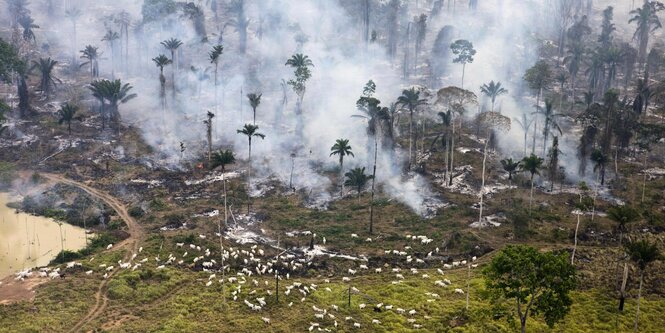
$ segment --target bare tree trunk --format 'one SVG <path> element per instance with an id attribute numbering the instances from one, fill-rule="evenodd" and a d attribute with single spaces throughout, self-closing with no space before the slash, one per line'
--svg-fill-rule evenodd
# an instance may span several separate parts
<path id="1" fill-rule="evenodd" d="M 643 172 L 643 185 L 641 199 L 641 203 L 644 203 L 645 195 L 646 182 L 647 174 L 646 170 L 647 164 L 646 165 L 648 152 L 645 151 L 643 166 L 644 171 Z"/>
<path id="2" fill-rule="evenodd" d="M 452 186 L 453 177 L 454 169 L 454 144 L 455 128 L 455 124 L 453 119 L 452 124 L 452 133 L 451 137 L 450 154 L 450 161 L 449 186 Z"/>
<path id="3" fill-rule="evenodd" d="M 488 131 L 488 133 L 484 147 L 483 154 L 482 170 L 481 181 L 481 187 L 479 193 L 480 198 L 479 215 L 479 222 L 478 220 L 479 226 L 482 222 L 483 206 L 483 194 L 485 182 L 486 158 L 487 160 L 487 149 L 489 141 L 489 135 L 490 131 Z M 468 299 L 467 301 L 467 310 L 468 308 Z"/>
<path id="4" fill-rule="evenodd" d="M 640 274 L 640 279 L 638 291 L 637 305 L 636 310 L 636 315 L 634 325 L 634 332 L 637 333 L 638 331 L 638 325 L 640 308 L 641 292 L 643 281 L 643 276 L 644 272 L 642 271 Z"/>
<path id="5" fill-rule="evenodd" d="M 375 189 L 376 171 L 377 160 L 378 148 L 378 144 L 376 136 L 375 137 L 374 160 L 372 179 L 371 193 L 370 208 L 370 215 L 369 234 L 371 235 L 373 232 L 373 214 Z"/>

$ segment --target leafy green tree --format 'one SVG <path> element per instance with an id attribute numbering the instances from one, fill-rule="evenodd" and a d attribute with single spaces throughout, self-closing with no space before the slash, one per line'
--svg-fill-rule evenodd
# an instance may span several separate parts
<path id="1" fill-rule="evenodd" d="M 502 87 L 501 83 L 497 81 L 496 83 L 492 80 L 487 84 L 483 84 L 480 88 L 481 92 L 491 99 L 491 112 L 494 112 L 495 101 L 498 96 L 508 93 L 508 90 Z"/>
<path id="2" fill-rule="evenodd" d="M 551 252 L 542 253 L 532 247 L 521 245 L 508 245 L 495 256 L 483 271 L 486 286 L 491 300 L 496 304 L 507 300 L 516 306 L 515 310 L 519 318 L 522 333 L 526 333 L 526 324 L 529 317 L 542 316 L 549 327 L 553 327 L 555 323 L 563 319 L 570 310 L 572 303 L 569 293 L 576 287 L 576 271 L 574 266 L 570 264 L 565 254 L 555 254 Z"/>
<path id="3" fill-rule="evenodd" d="M 177 49 L 184 44 L 178 39 L 174 38 L 170 38 L 170 39 L 162 41 L 161 45 L 171 52 L 171 61 L 174 65 L 171 72 L 172 76 L 172 85 L 173 83 L 172 92 L 172 97 L 175 98 L 176 90 L 176 83 L 175 74 L 178 67 L 178 63 L 175 58 Z"/>
<path id="4" fill-rule="evenodd" d="M 478 52 L 473 48 L 473 44 L 467 40 L 460 39 L 453 42 L 450 47 L 452 52 L 457 57 L 453 58 L 453 63 L 460 63 L 463 65 L 463 69 L 461 87 L 463 88 L 464 79 L 465 67 L 467 63 L 473 63 L 474 59 L 473 57 Z"/>
<path id="5" fill-rule="evenodd" d="M 166 83 L 165 77 L 163 74 L 164 67 L 170 64 L 172 64 L 172 60 L 167 58 L 165 55 L 161 54 L 159 56 L 152 59 L 155 64 L 160 70 L 160 74 L 159 78 L 160 82 L 160 96 L 162 111 L 165 111 L 166 105 L 166 95 L 165 97 L 166 89 L 165 87 Z"/>
<path id="6" fill-rule="evenodd" d="M 398 97 L 396 104 L 401 106 L 409 110 L 409 169 L 411 168 L 413 161 L 414 157 L 413 150 L 413 133 L 413 122 L 414 112 L 416 112 L 419 107 L 427 104 L 427 100 L 420 98 L 420 91 L 415 88 L 411 88 L 403 90 L 402 95 Z"/>
<path id="7" fill-rule="evenodd" d="M 235 156 L 232 150 L 221 150 L 212 154 L 211 168 L 221 167 L 222 175 L 223 186 L 224 196 L 224 205 L 225 227 L 228 223 L 227 193 L 225 175 L 225 169 L 226 165 L 235 163 Z M 221 235 L 221 226 L 219 232 Z"/>
<path id="8" fill-rule="evenodd" d="M 114 78 L 115 60 L 115 42 L 120 39 L 120 35 L 116 32 L 109 29 L 102 39 L 102 41 L 108 42 L 108 46 L 111 52 L 111 66 L 112 78 Z"/>
<path id="9" fill-rule="evenodd" d="M 521 165 L 521 161 L 515 161 L 514 162 L 512 158 L 508 158 L 500 161 L 501 164 L 503 169 L 507 172 L 509 176 L 508 180 L 512 183 L 512 177 L 519 169 Z"/>
<path id="10" fill-rule="evenodd" d="M 533 119 L 528 118 L 528 116 L 526 112 L 524 112 L 521 119 L 513 118 L 513 121 L 517 123 L 523 131 L 524 135 L 524 155 L 526 155 L 527 151 L 527 140 L 528 132 L 530 128 L 533 123 Z"/>
<path id="11" fill-rule="evenodd" d="M 138 96 L 137 94 L 129 92 L 134 88 L 128 83 L 123 84 L 120 79 L 112 80 L 101 79 L 103 80 L 99 80 L 93 81 L 88 88 L 92 91 L 94 97 L 101 101 L 101 105 L 102 117 L 105 118 L 109 117 L 112 124 L 115 124 L 117 130 L 119 130 L 120 120 L 120 115 L 118 109 L 120 104 L 124 104 Z"/>
<path id="12" fill-rule="evenodd" d="M 98 47 L 90 45 L 87 45 L 84 49 L 80 51 L 81 55 L 81 58 L 88 60 L 78 66 L 82 67 L 87 65 L 91 66 L 90 67 L 91 82 L 96 77 L 98 77 L 99 73 L 98 65 L 98 61 L 101 56 L 101 52 L 98 52 Z"/>
<path id="13" fill-rule="evenodd" d="M 366 185 L 369 180 L 373 179 L 374 175 L 365 175 L 365 167 L 358 167 L 351 170 L 345 174 L 346 179 L 344 182 L 345 185 L 355 187 L 357 191 L 358 204 L 360 200 L 361 193 L 363 189 Z"/>
<path id="14" fill-rule="evenodd" d="M 605 177 L 606 166 L 609 161 L 608 157 L 599 149 L 595 149 L 592 153 L 591 155 L 591 159 L 594 163 L 594 172 L 599 172 L 601 180 L 601 185 L 604 185 Z"/>
<path id="15" fill-rule="evenodd" d="M 47 100 L 52 87 L 55 88 L 56 86 L 56 81 L 61 82 L 62 81 L 53 75 L 53 71 L 58 62 L 54 60 L 50 58 L 40 58 L 39 61 L 33 61 L 32 68 L 31 66 L 30 71 L 38 71 L 41 77 L 39 86 L 41 91 L 46 96 Z"/>
<path id="16" fill-rule="evenodd" d="M 248 99 L 253 111 L 253 124 L 257 123 L 256 122 L 256 110 L 259 105 L 260 105 L 261 101 L 262 94 L 260 93 L 250 93 L 246 95 Z"/>
<path id="17" fill-rule="evenodd" d="M 82 121 L 82 116 L 76 116 L 77 111 L 80 110 L 78 106 L 67 103 L 64 103 L 58 111 L 59 118 L 58 123 L 61 124 L 66 123 L 69 136 L 71 136 L 71 122 L 75 120 Z"/>
<path id="18" fill-rule="evenodd" d="M 531 212 L 533 198 L 534 180 L 535 174 L 540 175 L 539 170 L 542 169 L 543 163 L 543 159 L 533 154 L 528 157 L 524 157 L 521 162 L 521 170 L 524 172 L 530 172 L 530 177 L 531 187 L 530 191 L 529 212 Z"/>
<path id="19" fill-rule="evenodd" d="M 303 126 L 302 111 L 302 103 L 306 89 L 306 83 L 311 77 L 311 72 L 309 68 L 314 66 L 312 62 L 306 54 L 296 53 L 286 61 L 285 66 L 289 66 L 295 69 L 294 72 L 294 78 L 287 81 L 287 83 L 298 97 L 296 104 L 297 127 L 296 131 L 301 138 L 304 125 Z"/>
<path id="20" fill-rule="evenodd" d="M 619 246 L 621 246 L 623 238 L 623 234 L 627 231 L 627 225 L 636 221 L 640 218 L 639 212 L 631 206 L 624 205 L 622 206 L 613 206 L 608 209 L 607 214 L 608 218 L 613 221 L 617 224 L 617 230 L 619 233 Z"/>
<path id="21" fill-rule="evenodd" d="M 524 76 L 524 80 L 528 83 L 529 88 L 536 92 L 536 111 L 537 113 L 540 107 L 539 105 L 540 98 L 544 89 L 548 88 L 551 83 L 553 74 L 548 64 L 544 60 L 540 60 L 532 67 L 527 70 Z M 534 133 L 532 150 L 532 154 L 535 154 L 535 145 L 537 134 L 537 116 L 534 120 Z"/>
<path id="22" fill-rule="evenodd" d="M 238 134 L 242 134 L 248 137 L 248 188 L 247 190 L 249 198 L 249 193 L 251 189 L 251 156 L 252 138 L 257 137 L 262 139 L 266 138 L 264 134 L 257 132 L 260 127 L 252 124 L 245 124 L 243 128 L 237 131 Z M 249 200 L 250 204 L 248 204 L 248 214 L 249 212 L 249 205 L 251 205 L 251 200 Z"/>
<path id="23" fill-rule="evenodd" d="M 36 28 L 40 28 L 39 25 L 36 25 L 34 20 L 31 16 L 27 15 L 26 15 L 19 17 L 18 22 L 21 26 L 23 29 L 23 33 L 22 35 L 24 40 L 29 42 L 36 43 L 36 37 L 33 30 L 32 29 Z"/>
<path id="24" fill-rule="evenodd" d="M 665 8 L 663 4 L 657 1 L 647 1 L 645 0 L 643 6 L 635 9 L 630 12 L 632 16 L 629 20 L 629 24 L 634 22 L 637 26 L 633 37 L 638 40 L 639 47 L 638 48 L 638 59 L 641 67 L 646 62 L 647 50 L 650 34 L 656 30 L 662 27 L 662 25 L 658 17 L 657 13 Z"/>
<path id="25" fill-rule="evenodd" d="M 335 143 L 331 148 L 330 156 L 336 155 L 339 156 L 340 170 L 340 175 L 341 189 L 340 196 L 343 197 L 344 188 L 344 184 L 343 177 L 341 177 L 344 173 L 343 163 L 344 161 L 344 157 L 347 156 L 355 157 L 352 151 L 352 147 L 349 144 L 349 139 L 337 139 Z"/>
<path id="26" fill-rule="evenodd" d="M 638 332 L 638 326 L 640 310 L 641 291 L 645 272 L 649 265 L 655 261 L 662 259 L 662 256 L 655 242 L 653 243 L 646 240 L 636 241 L 628 242 L 625 247 L 628 254 L 633 262 L 638 266 L 640 273 L 636 313 L 634 325 L 634 332 Z"/>

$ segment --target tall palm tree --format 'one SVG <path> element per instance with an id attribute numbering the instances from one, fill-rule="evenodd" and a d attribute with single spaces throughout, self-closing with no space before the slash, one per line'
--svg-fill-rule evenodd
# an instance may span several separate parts
<path id="1" fill-rule="evenodd" d="M 612 88 L 612 81 L 616 78 L 617 72 L 617 68 L 624 62 L 623 57 L 624 57 L 622 49 L 615 47 L 611 47 L 604 51 L 604 61 L 606 66 L 607 72 L 605 90 L 606 91 Z"/>
<path id="2" fill-rule="evenodd" d="M 550 85 L 552 78 L 552 72 L 548 63 L 543 60 L 540 60 L 525 72 L 524 79 L 528 83 L 529 87 L 536 92 L 536 110 L 540 109 L 539 103 L 542 95 L 542 91 Z M 537 134 L 537 117 L 534 117 L 534 133 L 532 149 L 532 154 L 535 154 L 535 146 Z"/>
<path id="3" fill-rule="evenodd" d="M 212 50 L 209 53 L 209 59 L 211 64 L 214 64 L 215 69 L 214 70 L 214 94 L 215 98 L 214 103 L 215 107 L 215 111 L 217 110 L 218 90 L 218 68 L 220 56 L 223 54 L 223 46 L 218 44 L 218 45 L 213 46 Z"/>
<path id="4" fill-rule="evenodd" d="M 38 28 L 39 28 L 39 25 L 34 24 L 34 20 L 31 16 L 27 15 L 25 15 L 18 18 L 18 22 L 21 26 L 23 29 L 23 39 L 26 41 L 34 43 L 36 42 L 36 37 L 33 30 L 31 29 Z"/>
<path id="5" fill-rule="evenodd" d="M 549 135 L 555 130 L 562 134 L 562 131 L 556 119 L 562 116 L 554 112 L 552 100 L 547 99 L 545 102 L 545 108 L 540 108 L 534 113 L 541 114 L 544 119 L 543 136 L 544 134 L 543 143 L 543 154 L 545 154 Z"/>
<path id="6" fill-rule="evenodd" d="M 483 84 L 480 88 L 481 92 L 491 99 L 491 112 L 494 112 L 495 101 L 498 96 L 508 93 L 508 90 L 502 87 L 501 83 L 497 81 L 496 83 L 492 80 L 487 84 Z"/>
<path id="7" fill-rule="evenodd" d="M 234 13 L 235 17 L 231 19 L 229 24 L 235 28 L 239 35 L 239 52 L 244 55 L 246 51 L 247 39 L 247 29 L 250 22 L 246 15 L 245 4 L 244 0 L 233 0 L 230 5 L 230 12 Z"/>
<path id="8" fill-rule="evenodd" d="M 114 53 L 115 45 L 115 41 L 119 39 L 120 39 L 120 35 L 116 32 L 109 29 L 102 39 L 102 41 L 106 41 L 111 52 L 111 60 L 112 78 L 114 78 L 115 60 L 115 51 Z"/>
<path id="9" fill-rule="evenodd" d="M 398 97 L 396 104 L 408 109 L 409 111 L 409 170 L 413 162 L 413 119 L 414 113 L 418 107 L 426 104 L 428 100 L 420 98 L 420 91 L 414 88 L 403 90 L 402 95 Z"/>
<path id="10" fill-rule="evenodd" d="M 298 68 L 313 66 L 313 62 L 309 58 L 308 56 L 301 53 L 300 53 L 292 55 L 288 60 L 287 59 L 286 65 L 297 69 Z"/>
<path id="11" fill-rule="evenodd" d="M 73 52 L 72 57 L 72 63 L 77 66 L 77 60 L 75 55 L 75 50 L 77 43 L 77 22 L 81 16 L 82 12 L 79 8 L 73 7 L 65 11 L 65 16 L 71 21 L 73 29 L 72 51 Z"/>
<path id="12" fill-rule="evenodd" d="M 343 197 L 344 187 L 344 182 L 341 176 L 344 174 L 343 164 L 345 156 L 350 156 L 355 157 L 352 151 L 352 147 L 349 144 L 349 139 L 337 139 L 335 143 L 331 148 L 330 156 L 337 155 L 339 156 L 340 170 L 341 189 L 340 196 Z"/>
<path id="13" fill-rule="evenodd" d="M 170 38 L 170 39 L 162 41 L 161 45 L 171 52 L 171 60 L 174 65 L 172 69 L 172 81 L 173 87 L 172 92 L 172 96 L 175 97 L 176 87 L 175 73 L 178 68 L 178 63 L 175 58 L 176 52 L 179 47 L 184 43 L 178 39 L 174 38 Z"/>
<path id="14" fill-rule="evenodd" d="M 111 80 L 102 79 L 102 80 L 93 81 L 88 88 L 92 91 L 94 97 L 95 97 L 102 102 L 102 114 L 109 116 L 112 124 L 116 125 L 116 128 L 119 130 L 120 115 L 118 111 L 119 105 L 126 103 L 138 95 L 134 93 L 130 93 L 130 90 L 134 88 L 128 83 L 122 84 L 121 79 Z"/>
<path id="15" fill-rule="evenodd" d="M 654 1 L 644 1 L 643 7 L 630 11 L 630 15 L 634 15 L 629 19 L 629 23 L 635 22 L 637 26 L 633 38 L 638 41 L 638 59 L 641 68 L 643 66 L 646 60 L 647 50 L 650 34 L 654 31 L 662 27 L 661 23 L 658 17 L 657 12 L 663 9 L 663 5 Z"/>
<path id="16" fill-rule="evenodd" d="M 172 60 L 167 58 L 165 55 L 161 54 L 159 56 L 152 59 L 155 64 L 160 70 L 160 74 L 159 78 L 160 82 L 160 95 L 162 111 L 165 111 L 166 104 L 165 87 L 165 77 L 163 74 L 164 67 L 170 64 L 172 64 Z"/>
<path id="17" fill-rule="evenodd" d="M 621 246 L 623 238 L 623 234 L 628 230 L 627 225 L 638 220 L 640 216 L 637 210 L 627 205 L 621 206 L 614 206 L 609 208 L 607 212 L 607 217 L 617 224 L 617 229 L 619 232 L 619 246 Z"/>
<path id="18" fill-rule="evenodd" d="M 513 117 L 513 121 L 514 121 L 521 126 L 519 127 L 523 130 L 524 134 L 524 155 L 526 155 L 527 149 L 527 137 L 529 129 L 533 123 L 533 119 L 528 118 L 527 112 L 523 112 L 521 120 Z"/>
<path id="19" fill-rule="evenodd" d="M 521 161 L 515 161 L 514 162 L 512 158 L 508 158 L 500 161 L 501 164 L 505 172 L 506 171 L 509 175 L 508 181 L 512 182 L 512 177 L 519 169 L 521 165 Z"/>
<path id="20" fill-rule="evenodd" d="M 258 137 L 264 140 L 265 135 L 261 133 L 257 132 L 259 128 L 258 126 L 251 124 L 245 124 L 243 128 L 237 131 L 237 133 L 242 134 L 247 136 L 248 140 L 248 186 L 247 190 L 248 198 L 250 198 L 251 182 L 251 157 L 252 137 Z M 248 199 L 248 214 L 249 212 L 249 208 L 251 204 L 251 199 Z"/>
<path id="21" fill-rule="evenodd" d="M 634 332 L 638 332 L 638 327 L 641 293 L 645 271 L 652 262 L 662 259 L 662 256 L 655 242 L 653 243 L 646 240 L 628 242 L 625 247 L 628 254 L 633 262 L 638 266 L 640 273 L 636 313 L 634 325 Z"/>
<path id="22" fill-rule="evenodd" d="M 39 61 L 33 61 L 32 68 L 31 66 L 30 71 L 38 70 L 41 77 L 39 86 L 41 90 L 48 100 L 51 87 L 56 88 L 56 81 L 61 82 L 60 80 L 53 75 L 53 70 L 58 63 L 57 61 L 53 60 L 49 57 L 50 58 L 40 58 Z"/>
<path id="23" fill-rule="evenodd" d="M 600 149 L 596 149 L 592 152 L 591 157 L 591 159 L 594 163 L 594 172 L 599 172 L 600 174 L 601 181 L 601 185 L 604 185 L 605 177 L 606 164 L 609 162 L 608 158 Z"/>
<path id="24" fill-rule="evenodd" d="M 542 168 L 544 160 L 541 158 L 533 154 L 528 157 L 524 157 L 521 162 L 521 170 L 525 171 L 530 173 L 530 178 L 531 186 L 530 193 L 529 212 L 531 212 L 532 204 L 533 200 L 534 178 L 535 174 L 540 175 L 539 170 Z"/>
<path id="25" fill-rule="evenodd" d="M 68 135 L 71 136 L 71 122 L 74 120 L 82 121 L 82 116 L 76 116 L 76 112 L 79 110 L 78 106 L 67 103 L 64 103 L 58 111 L 59 118 L 58 123 L 61 124 L 66 123 L 67 125 Z"/>
<path id="26" fill-rule="evenodd" d="M 256 121 L 256 109 L 259 105 L 261 101 L 262 94 L 260 93 L 248 93 L 247 96 L 253 111 L 253 122 L 255 125 Z"/>
<path id="27" fill-rule="evenodd" d="M 225 169 L 226 165 L 235 163 L 235 157 L 234 153 L 230 150 L 221 150 L 214 153 L 212 157 L 211 164 L 211 168 L 221 167 L 222 175 L 223 187 L 224 195 L 225 223 L 225 227 L 228 223 L 227 194 L 226 186 L 225 173 Z M 218 231 L 221 235 L 221 228 L 220 226 Z M 221 238 L 220 241 L 221 244 Z"/>
<path id="28" fill-rule="evenodd" d="M 88 60 L 80 65 L 81 68 L 86 65 L 90 65 L 91 82 L 98 74 L 98 61 L 101 55 L 101 52 L 98 52 L 98 47 L 90 45 L 87 45 L 84 49 L 80 51 L 81 55 L 81 58 Z"/>
<path id="29" fill-rule="evenodd" d="M 569 47 L 568 51 L 568 55 L 564 58 L 563 62 L 566 66 L 571 77 L 571 100 L 574 105 L 575 99 L 575 85 L 578 72 L 579 74 L 580 67 L 583 62 L 584 56 L 586 53 L 586 49 L 583 42 L 573 42 Z"/>
<path id="30" fill-rule="evenodd" d="M 290 79 L 287 83 L 297 95 L 296 108 L 296 117 L 297 122 L 296 126 L 296 130 L 298 137 L 302 137 L 302 132 L 304 126 L 302 116 L 302 105 L 306 88 L 306 83 L 312 75 L 309 67 L 315 66 L 308 56 L 301 53 L 298 53 L 293 55 L 286 61 L 285 66 L 289 66 L 295 69 L 294 72 L 294 79 Z"/>
<path id="31" fill-rule="evenodd" d="M 356 187 L 357 193 L 358 203 L 360 203 L 360 199 L 361 193 L 363 189 L 366 185 L 368 181 L 374 178 L 374 176 L 365 174 L 365 167 L 358 167 L 351 170 L 345 174 L 346 180 L 344 181 L 344 185 Z"/>

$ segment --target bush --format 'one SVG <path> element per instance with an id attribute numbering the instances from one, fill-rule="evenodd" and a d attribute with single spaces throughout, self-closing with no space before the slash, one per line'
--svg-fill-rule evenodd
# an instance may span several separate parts
<path id="1" fill-rule="evenodd" d="M 79 259 L 83 256 L 80 252 L 75 252 L 67 250 L 64 250 L 59 253 L 49 264 L 50 265 L 56 264 L 60 264 L 68 262 Z"/>
<path id="2" fill-rule="evenodd" d="M 134 218 L 142 218 L 145 214 L 144 210 L 139 206 L 132 206 L 128 211 L 129 215 Z"/>
<path id="3" fill-rule="evenodd" d="M 156 198 L 150 202 L 150 207 L 151 209 L 156 211 L 160 211 L 166 208 L 166 204 L 162 199 Z"/>
<path id="4" fill-rule="evenodd" d="M 530 218 L 527 212 L 521 209 L 518 209 L 512 212 L 511 212 L 508 218 L 512 221 L 513 225 L 513 229 L 514 235 L 516 239 L 524 240 L 528 237 L 530 233 L 529 226 Z"/>

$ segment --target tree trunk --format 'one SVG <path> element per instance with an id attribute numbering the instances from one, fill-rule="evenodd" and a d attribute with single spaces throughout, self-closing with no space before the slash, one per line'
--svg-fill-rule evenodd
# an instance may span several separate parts
<path id="1" fill-rule="evenodd" d="M 534 128 L 534 132 L 532 148 L 532 154 L 535 154 L 535 150 L 537 133 L 537 113 L 535 113 L 534 116 L 533 122 Z M 540 98 L 542 91 L 542 89 L 540 89 L 538 94 L 537 96 L 536 111 L 538 111 Z"/>
<path id="2" fill-rule="evenodd" d="M 413 148 L 412 150 L 413 142 L 413 110 L 410 110 L 409 130 L 409 159 L 408 168 L 409 172 L 411 170 L 412 162 L 412 156 Z"/>
<path id="3" fill-rule="evenodd" d="M 577 214 L 577 220 L 574 237 L 574 245 L 571 257 L 571 265 L 574 265 L 574 261 L 575 257 L 577 244 L 578 240 L 578 232 L 580 221 L 580 216 L 583 211 L 580 207 L 580 213 Z M 580 205 L 582 202 L 582 196 L 580 193 Z"/>
<path id="4" fill-rule="evenodd" d="M 628 266 L 627 262 L 624 262 L 624 268 L 622 276 L 622 281 L 620 289 L 620 296 L 619 311 L 623 311 L 624 310 L 625 298 L 625 291 L 628 275 Z"/>
<path id="5" fill-rule="evenodd" d="M 482 221 L 483 207 L 483 193 L 485 181 L 486 160 L 487 156 L 487 149 L 489 141 L 489 135 L 490 131 L 488 131 L 488 135 L 484 146 L 483 155 L 482 169 L 481 180 L 481 187 L 479 193 L 480 199 L 479 214 L 479 218 L 478 222 L 480 226 Z M 467 309 L 468 307 L 468 299 L 467 301 Z"/>
<path id="6" fill-rule="evenodd" d="M 465 68 L 465 63 L 463 63 L 463 69 L 462 76 L 461 87 L 463 90 L 464 84 Z"/>
<path id="7" fill-rule="evenodd" d="M 250 196 L 251 188 L 251 166 L 252 168 L 251 161 L 251 136 L 249 136 L 249 143 L 248 164 L 248 184 L 247 188 L 248 202 L 248 213 L 249 215 L 251 204 L 251 194 Z"/>
<path id="8" fill-rule="evenodd" d="M 643 276 L 644 272 L 642 271 L 640 274 L 640 280 L 638 290 L 638 294 L 636 312 L 635 320 L 634 325 L 634 332 L 638 332 L 639 310 L 640 311 L 641 292 L 643 281 Z"/>
<path id="9" fill-rule="evenodd" d="M 530 196 L 529 209 L 530 214 L 531 212 L 533 199 L 534 181 L 534 175 L 532 172 L 531 177 L 531 183 Z"/>
<path id="10" fill-rule="evenodd" d="M 340 198 L 343 198 L 344 188 L 344 174 L 343 169 L 343 158 L 344 157 L 340 156 L 340 179 L 341 187 L 340 194 Z"/>
<path id="11" fill-rule="evenodd" d="M 647 163 L 646 165 L 648 152 L 645 151 L 643 166 L 644 171 L 643 172 L 643 185 L 641 199 L 641 203 L 644 203 L 645 195 L 646 181 L 647 175 L 646 171 Z"/>
<path id="12" fill-rule="evenodd" d="M 449 186 L 452 186 L 453 177 L 454 169 L 454 144 L 455 128 L 454 119 L 452 122 L 452 133 L 451 137 L 450 154 L 450 163 Z"/>
<path id="13" fill-rule="evenodd" d="M 374 162 L 373 168 L 372 179 L 371 193 L 370 206 L 370 215 L 369 234 L 371 235 L 373 232 L 373 214 L 375 189 L 376 171 L 377 160 L 378 148 L 378 144 L 376 136 L 375 137 Z"/>

